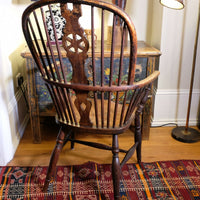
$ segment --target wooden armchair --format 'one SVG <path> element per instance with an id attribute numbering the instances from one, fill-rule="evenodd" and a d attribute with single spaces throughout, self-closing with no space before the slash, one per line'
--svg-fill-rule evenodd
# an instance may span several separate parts
<path id="1" fill-rule="evenodd" d="M 159 75 L 158 70 L 147 78 L 139 82 L 134 82 L 136 59 L 137 43 L 136 32 L 133 23 L 125 12 L 118 7 L 111 4 L 95 0 L 41 0 L 29 6 L 25 11 L 22 18 L 22 24 L 24 35 L 30 50 L 53 101 L 57 113 L 56 120 L 60 127 L 55 147 L 52 154 L 44 187 L 44 191 L 47 190 L 49 183 L 53 176 L 60 152 L 65 144 L 70 140 L 72 149 L 75 143 L 79 143 L 84 145 L 112 151 L 112 173 L 115 199 L 120 199 L 119 189 L 120 185 L 120 169 L 131 157 L 136 149 L 138 162 L 141 162 L 141 138 L 140 115 L 149 93 L 152 83 Z M 129 128 L 133 120 L 135 120 L 135 144 L 133 138 L 133 146 L 128 150 L 120 149 L 118 143 L 118 135 L 122 133 Z M 112 146 L 91 142 L 76 140 L 75 135 L 82 132 L 94 134 L 110 135 L 112 138 Z M 89 15 L 90 21 L 86 22 L 91 26 L 91 41 L 89 41 L 87 36 L 79 21 L 83 19 L 81 8 L 90 10 L 87 14 L 87 21 Z M 112 31 L 111 44 L 106 44 L 106 20 L 107 15 L 112 16 Z M 109 62 L 105 62 L 104 55 L 104 50 L 106 45 L 110 48 L 110 57 Z M 58 24 L 53 5 L 56 5 L 62 24 Z M 62 48 L 64 48 L 69 61 L 67 64 L 63 62 Z M 99 13 L 98 18 L 100 22 L 99 26 L 95 30 L 96 24 L 96 13 Z M 124 159 L 120 162 L 118 154 L 120 152 L 125 153 Z M 100 63 L 98 64 L 95 59 L 98 53 L 100 56 Z M 115 50 L 120 48 L 120 55 L 116 55 Z M 123 62 L 125 57 L 128 57 L 128 64 Z M 125 48 L 130 52 L 127 54 L 123 53 Z M 100 43 L 95 41 L 95 33 Z M 117 40 L 116 44 L 116 29 L 118 29 Z M 117 62 L 113 59 L 118 56 Z M 46 59 L 42 53 L 44 51 Z"/>

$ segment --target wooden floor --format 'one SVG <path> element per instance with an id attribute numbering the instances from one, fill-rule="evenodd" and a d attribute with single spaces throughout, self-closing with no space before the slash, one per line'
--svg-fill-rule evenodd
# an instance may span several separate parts
<path id="1" fill-rule="evenodd" d="M 171 131 L 173 127 L 164 127 L 160 128 L 151 128 L 150 135 L 150 139 L 147 141 L 143 141 L 142 146 L 142 162 L 151 162 L 165 160 L 190 159 L 200 159 L 200 142 L 189 144 L 184 143 L 174 140 L 171 136 Z M 30 124 L 26 127 L 25 133 L 20 143 L 13 159 L 8 165 L 11 166 L 48 166 L 51 152 L 54 147 L 55 143 L 56 136 L 58 131 L 58 127 L 52 126 L 48 124 L 44 123 L 41 127 L 42 137 L 42 144 L 32 144 L 32 138 L 31 133 Z M 71 150 L 68 143 L 64 148 L 60 156 L 59 160 L 58 165 L 65 165 L 80 164 L 89 161 L 93 161 L 99 163 L 111 163 L 111 157 L 112 155 L 110 151 L 99 150 L 87 147 L 82 145 L 76 144 L 75 149 Z M 126 133 L 120 136 L 120 148 L 127 148 L 131 145 L 134 139 L 131 131 L 127 131 Z M 101 141 L 107 144 L 111 144 L 110 137 L 106 137 L 102 138 L 99 136 L 90 136 L 85 134 L 84 137 L 86 137 L 90 140 L 94 140 L 97 142 Z M 136 162 L 136 156 L 134 155 L 129 162 Z"/>

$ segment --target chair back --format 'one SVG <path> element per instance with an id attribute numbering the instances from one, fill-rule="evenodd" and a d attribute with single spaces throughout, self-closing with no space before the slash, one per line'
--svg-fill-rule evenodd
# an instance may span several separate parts
<path id="1" fill-rule="evenodd" d="M 150 81 L 140 83 L 134 83 L 137 49 L 137 41 L 136 32 L 133 23 L 125 12 L 117 6 L 97 0 L 41 0 L 29 6 L 24 12 L 22 20 L 23 31 L 29 48 L 36 63 L 53 101 L 57 114 L 57 119 L 59 122 L 78 129 L 80 128 L 108 134 L 120 133 L 130 125 L 134 117 L 135 111 L 149 88 Z"/>

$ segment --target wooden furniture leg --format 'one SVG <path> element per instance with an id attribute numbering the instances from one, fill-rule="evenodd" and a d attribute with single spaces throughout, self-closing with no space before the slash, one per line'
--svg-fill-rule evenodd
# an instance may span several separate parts
<path id="1" fill-rule="evenodd" d="M 112 151 L 113 155 L 112 166 L 112 172 L 113 182 L 114 194 L 114 198 L 115 200 L 119 200 L 120 198 L 120 185 L 121 171 L 119 157 L 118 153 L 119 153 L 118 136 L 119 135 L 113 135 L 113 142 L 112 146 L 113 150 Z"/>
<path id="2" fill-rule="evenodd" d="M 141 126 L 142 138 L 144 140 L 149 140 L 150 131 L 152 116 L 152 98 L 148 98 L 148 99 L 143 109 L 142 117 L 142 121 L 140 122 L 142 122 Z"/>
<path id="3" fill-rule="evenodd" d="M 76 139 L 75 138 L 75 134 L 76 133 L 72 132 L 71 137 L 72 140 Z M 74 149 L 74 143 L 75 142 L 71 141 L 71 149 Z"/>
<path id="4" fill-rule="evenodd" d="M 65 134 L 61 126 L 57 139 L 56 144 L 51 156 L 50 163 L 48 169 L 46 178 L 45 183 L 43 189 L 44 192 L 47 191 L 48 186 L 52 178 L 55 171 L 56 166 L 59 156 L 60 153 L 63 147 L 64 140 L 65 138 Z"/>
<path id="5" fill-rule="evenodd" d="M 40 124 L 39 111 L 38 100 L 37 96 L 34 96 L 30 95 L 29 98 L 29 102 L 31 102 L 31 104 L 29 104 L 29 112 L 31 127 L 32 136 L 33 140 L 33 143 L 37 144 L 41 143 L 41 137 Z"/>
<path id="6" fill-rule="evenodd" d="M 31 130 L 33 137 L 33 143 L 41 143 L 40 123 L 39 113 L 38 96 L 36 92 L 35 82 L 35 72 L 34 63 L 33 59 L 27 59 L 26 64 L 28 69 L 27 70 L 27 79 L 28 85 L 27 83 L 28 89 L 29 109 L 30 116 Z"/>
<path id="7" fill-rule="evenodd" d="M 138 142 L 137 149 L 136 147 L 137 159 L 138 163 L 141 163 L 141 142 L 142 138 L 141 131 L 141 127 L 140 116 L 141 112 L 139 108 L 136 113 L 135 120 L 135 142 Z"/>
<path id="8" fill-rule="evenodd" d="M 151 89 L 151 84 L 148 89 L 147 87 L 145 93 L 145 94 L 136 112 L 135 121 L 135 143 L 138 142 L 138 145 L 136 149 L 137 153 L 137 157 L 138 163 L 141 163 L 141 143 L 142 139 L 141 128 L 141 115 L 145 105 L 148 99 L 148 96 Z"/>
<path id="9" fill-rule="evenodd" d="M 153 105 L 155 94 L 155 88 L 157 88 L 157 87 L 156 83 L 154 83 L 151 88 L 151 94 L 148 98 L 143 109 L 142 120 L 142 124 L 141 128 L 142 134 L 142 139 L 145 140 L 149 140 L 151 122 L 153 114 Z M 156 57 L 148 57 L 147 68 L 147 72 L 146 76 L 148 76 L 157 69 L 155 69 L 158 64 L 155 63 L 159 61 L 158 60 Z"/>

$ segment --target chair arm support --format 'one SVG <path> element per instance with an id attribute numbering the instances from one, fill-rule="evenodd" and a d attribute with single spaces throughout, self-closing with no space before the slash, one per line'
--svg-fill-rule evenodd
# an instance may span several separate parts
<path id="1" fill-rule="evenodd" d="M 151 83 L 157 79 L 160 73 L 159 71 L 154 71 L 153 73 L 146 78 L 140 81 L 136 82 L 134 82 L 134 85 L 139 86 L 136 88 L 140 88 L 145 86 Z"/>

